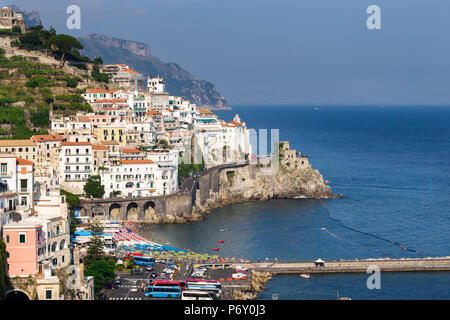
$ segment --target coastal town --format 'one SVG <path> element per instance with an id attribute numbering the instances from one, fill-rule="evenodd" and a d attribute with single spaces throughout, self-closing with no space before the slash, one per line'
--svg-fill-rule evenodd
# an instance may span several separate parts
<path id="1" fill-rule="evenodd" d="M 207 107 L 198 106 L 185 97 L 171 95 L 161 75 L 144 75 L 125 64 L 102 64 L 99 59 L 90 67 L 104 83 L 89 80 L 71 85 L 67 77 L 67 86 L 75 88 L 82 98 L 76 105 L 80 110 L 67 114 L 57 102 L 66 99 L 64 95 L 40 88 L 38 93 L 49 96 L 48 127 L 45 133 L 32 133 L 29 139 L 0 138 L 0 234 L 4 244 L 2 259 L 6 278 L 2 290 L 8 300 L 68 300 L 172 298 L 195 300 L 254 298 L 249 292 L 261 289 L 261 284 L 271 278 L 269 274 L 248 271 L 246 258 L 220 257 L 217 247 L 212 254 L 197 253 L 173 247 L 141 235 L 153 223 L 170 223 L 201 219 L 201 214 L 219 206 L 250 200 L 301 196 L 316 197 L 332 195 L 319 172 L 311 168 L 308 157 L 290 149 L 289 142 L 275 141 L 271 153 L 260 156 L 252 148 L 252 133 L 238 113 L 231 119 L 221 119 Z M 31 64 L 35 60 L 57 61 L 45 54 L 23 50 L 8 45 L 9 33 L 6 38 L 2 68 L 23 64 L 32 65 L 40 70 L 48 68 L 45 64 Z M 4 7 L 0 12 L 2 27 L 20 34 L 28 32 L 20 13 Z M 59 68 L 76 74 L 85 71 L 66 66 L 61 58 L 60 66 L 52 69 L 51 74 L 60 74 Z M 34 86 L 27 81 L 28 92 L 33 92 Z M 102 262 L 112 267 L 108 274 Z M 285 171 L 278 172 L 278 161 Z M 43 33 L 38 27 L 30 32 Z"/>

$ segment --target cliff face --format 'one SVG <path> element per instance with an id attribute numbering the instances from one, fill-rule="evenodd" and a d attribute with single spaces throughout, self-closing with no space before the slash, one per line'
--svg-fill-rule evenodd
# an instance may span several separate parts
<path id="1" fill-rule="evenodd" d="M 143 43 L 109 37 L 99 34 L 92 34 L 79 39 L 84 47 L 82 54 L 93 58 L 97 56 L 101 56 L 105 64 L 123 63 L 128 65 L 145 76 L 149 75 L 156 76 L 161 76 L 165 79 L 167 91 L 173 95 L 186 97 L 187 99 L 201 107 L 207 107 L 211 109 L 231 109 L 224 97 L 222 97 L 214 85 L 207 81 L 199 79 L 175 63 L 165 63 L 156 57 L 152 56 L 148 45 Z"/>
<path id="2" fill-rule="evenodd" d="M 325 184 L 324 180 L 319 171 L 309 167 L 292 170 L 282 168 L 270 174 L 267 173 L 267 168 L 262 168 L 255 165 L 240 167 L 242 168 L 233 169 L 233 173 L 227 170 L 222 171 L 219 175 L 219 192 L 211 194 L 211 197 L 204 203 L 197 201 L 194 207 L 193 216 L 197 218 L 197 214 L 208 211 L 211 209 L 234 203 L 249 201 L 300 197 L 320 199 L 334 197 L 331 188 Z"/>

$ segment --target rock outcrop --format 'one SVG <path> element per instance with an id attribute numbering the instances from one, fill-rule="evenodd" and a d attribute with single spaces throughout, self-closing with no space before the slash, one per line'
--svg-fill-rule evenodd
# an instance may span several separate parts
<path id="1" fill-rule="evenodd" d="M 301 168 L 290 169 L 282 166 L 277 170 L 270 170 L 270 167 L 255 165 L 249 165 L 231 170 L 223 170 L 219 175 L 219 192 L 211 193 L 211 196 L 204 205 L 197 201 L 194 207 L 193 213 L 202 213 L 209 212 L 211 209 L 234 203 L 249 201 L 262 201 L 272 199 L 295 198 L 313 198 L 318 199 L 335 197 L 330 187 L 325 183 L 323 178 L 319 171 L 308 166 Z"/>

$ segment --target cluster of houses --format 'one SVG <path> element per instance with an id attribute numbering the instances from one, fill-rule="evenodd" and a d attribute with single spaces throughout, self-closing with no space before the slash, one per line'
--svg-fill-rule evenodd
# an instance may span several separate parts
<path id="1" fill-rule="evenodd" d="M 29 140 L 0 140 L 0 230 L 7 250 L 7 273 L 9 277 L 35 277 L 39 299 L 59 299 L 62 295 L 55 272 L 71 265 L 70 236 L 70 217 L 65 197 L 60 191 L 65 190 L 82 196 L 85 183 L 92 176 L 97 175 L 105 189 L 104 197 L 141 197 L 167 195 L 178 191 L 178 164 L 183 163 L 203 163 L 208 166 L 245 161 L 251 154 L 249 130 L 237 114 L 230 123 L 222 120 L 208 109 L 198 108 L 187 99 L 169 95 L 165 90 L 164 79 L 160 77 L 148 77 L 147 88 L 143 88 L 142 76 L 125 65 L 102 65 L 102 71 L 109 74 L 116 89 L 111 90 L 87 88 L 82 97 L 92 106 L 92 113 L 79 113 L 71 117 L 55 118 L 51 112 L 51 126 L 49 134 L 32 136 Z M 80 281 L 84 290 L 80 295 L 85 299 L 92 299 L 92 278 L 83 276 Z"/>

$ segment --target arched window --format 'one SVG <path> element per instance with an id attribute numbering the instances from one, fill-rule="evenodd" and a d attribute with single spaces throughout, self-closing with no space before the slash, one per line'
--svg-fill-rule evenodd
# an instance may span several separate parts
<path id="1" fill-rule="evenodd" d="M 61 240 L 60 245 L 60 249 L 58 250 L 62 250 L 65 249 L 65 240 L 63 240 L 65 239 Z"/>

